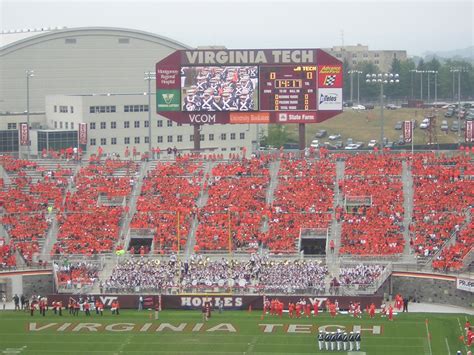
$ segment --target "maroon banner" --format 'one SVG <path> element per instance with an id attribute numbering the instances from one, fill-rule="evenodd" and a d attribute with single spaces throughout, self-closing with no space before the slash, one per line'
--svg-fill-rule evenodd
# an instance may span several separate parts
<path id="1" fill-rule="evenodd" d="M 406 144 L 407 143 L 411 143 L 411 142 L 413 138 L 413 128 L 412 121 L 404 121 L 403 124 L 403 138 Z"/>
<path id="2" fill-rule="evenodd" d="M 263 309 L 264 298 L 269 300 L 277 299 L 283 303 L 286 310 L 289 302 L 295 303 L 304 300 L 308 304 L 313 305 L 317 303 L 320 309 L 325 309 L 329 300 L 333 304 L 337 299 L 340 310 L 348 310 L 351 302 L 356 302 L 361 304 L 361 308 L 364 309 L 373 302 L 378 309 L 382 303 L 383 297 L 379 296 L 303 296 L 269 295 L 264 296 L 256 295 L 252 296 L 236 295 L 198 295 L 194 294 L 190 295 L 142 295 L 144 301 L 143 308 L 152 308 L 159 303 L 162 309 L 199 309 L 208 301 L 213 308 L 218 308 L 222 301 L 223 309 L 242 310 L 248 310 L 250 306 L 254 309 Z M 104 305 L 108 310 L 114 300 L 119 300 L 120 308 L 127 309 L 138 309 L 140 295 L 115 295 L 111 294 L 99 295 L 88 295 L 94 299 L 100 299 Z M 71 298 L 78 302 L 80 296 L 76 295 L 60 294 L 48 295 L 48 302 L 51 306 L 53 301 L 61 301 L 65 307 Z"/>
<path id="3" fill-rule="evenodd" d="M 87 124 L 85 123 L 79 123 L 78 134 L 78 138 L 79 144 L 83 145 L 87 145 Z"/>
<path id="4" fill-rule="evenodd" d="M 162 295 L 162 309 L 197 309 L 202 307 L 205 303 L 209 302 L 213 308 L 218 308 L 220 303 L 223 302 L 223 309 L 248 310 L 250 305 L 254 309 L 263 309 L 263 296 L 226 296 L 204 295 Z"/>
<path id="5" fill-rule="evenodd" d="M 465 141 L 466 143 L 470 143 L 474 141 L 473 122 L 474 121 L 466 121 L 465 137 Z"/>
<path id="6" fill-rule="evenodd" d="M 27 123 L 20 123 L 19 137 L 21 147 L 22 146 L 28 146 L 30 145 L 29 136 L 29 128 Z"/>

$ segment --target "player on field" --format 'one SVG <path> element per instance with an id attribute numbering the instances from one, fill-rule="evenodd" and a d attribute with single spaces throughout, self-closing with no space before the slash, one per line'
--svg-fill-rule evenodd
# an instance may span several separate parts
<path id="1" fill-rule="evenodd" d="M 324 348 L 325 331 L 324 333 L 324 331 L 319 331 L 318 336 L 318 343 L 319 349 L 321 352 Z"/>

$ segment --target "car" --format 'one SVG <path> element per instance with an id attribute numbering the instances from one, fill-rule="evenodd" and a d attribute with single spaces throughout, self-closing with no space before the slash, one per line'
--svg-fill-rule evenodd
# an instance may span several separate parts
<path id="1" fill-rule="evenodd" d="M 395 130 L 402 130 L 403 123 L 402 121 L 398 121 L 395 126 L 395 128 L 394 126 Z"/>
<path id="2" fill-rule="evenodd" d="M 353 102 L 349 101 L 347 101 L 343 103 L 343 107 L 351 107 L 353 106 Z"/>
<path id="3" fill-rule="evenodd" d="M 366 104 L 364 105 L 366 110 L 370 110 L 374 109 L 374 105 L 372 104 Z"/>
<path id="4" fill-rule="evenodd" d="M 327 135 L 327 131 L 322 129 L 321 129 L 317 131 L 315 135 L 315 138 L 322 138 L 326 136 Z"/>
<path id="5" fill-rule="evenodd" d="M 370 140 L 368 144 L 369 149 L 370 148 L 373 148 L 377 146 L 378 145 L 377 140 L 373 139 L 374 140 Z"/>
<path id="6" fill-rule="evenodd" d="M 464 118 L 468 121 L 473 121 L 474 119 L 474 111 L 472 108 L 470 111 L 469 109 L 467 116 Z"/>
<path id="7" fill-rule="evenodd" d="M 445 120 L 443 120 L 440 127 L 441 131 L 448 131 L 449 129 L 448 122 Z"/>
<path id="8" fill-rule="evenodd" d="M 393 104 L 389 104 L 385 106 L 386 109 L 391 110 L 395 110 L 399 108 L 399 107 Z"/>
<path id="9" fill-rule="evenodd" d="M 405 143 L 405 141 L 403 135 L 400 135 L 398 140 L 396 144 L 399 145 L 404 145 Z"/>
<path id="10" fill-rule="evenodd" d="M 451 131 L 454 132 L 458 132 L 459 128 L 459 123 L 458 121 L 454 121 L 451 126 Z"/>
<path id="11" fill-rule="evenodd" d="M 320 147 L 319 140 L 312 140 L 312 143 L 311 141 L 310 147 L 314 148 L 318 148 Z"/>
<path id="12" fill-rule="evenodd" d="M 359 147 L 359 145 L 355 143 L 352 143 L 347 145 L 343 148 L 346 150 L 357 150 Z"/>
<path id="13" fill-rule="evenodd" d="M 328 138 L 328 139 L 333 141 L 336 140 L 340 139 L 341 137 L 341 135 L 339 134 L 332 134 L 334 135 L 330 135 Z"/>
<path id="14" fill-rule="evenodd" d="M 358 104 L 360 105 L 356 105 L 352 106 L 352 109 L 358 111 L 365 110 L 366 108 L 365 106 Z"/>
<path id="15" fill-rule="evenodd" d="M 424 118 L 422 122 L 419 127 L 421 129 L 426 129 L 428 128 L 430 124 L 430 119 L 428 118 Z"/>
<path id="16" fill-rule="evenodd" d="M 386 148 L 393 148 L 394 146 L 394 142 L 390 141 L 389 141 L 383 146 Z"/>
<path id="17" fill-rule="evenodd" d="M 455 111 L 454 107 L 452 107 L 448 108 L 448 109 L 444 115 L 444 117 L 445 117 L 449 118 L 454 116 L 455 115 Z"/>
<path id="18" fill-rule="evenodd" d="M 328 149 L 342 149 L 343 147 L 343 142 L 341 141 L 337 141 L 333 142 L 324 142 L 324 146 Z"/>

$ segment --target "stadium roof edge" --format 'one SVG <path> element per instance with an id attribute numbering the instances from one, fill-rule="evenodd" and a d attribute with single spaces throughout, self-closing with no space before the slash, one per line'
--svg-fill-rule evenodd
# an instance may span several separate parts
<path id="1" fill-rule="evenodd" d="M 75 36 L 108 35 L 130 37 L 155 42 L 176 50 L 183 49 L 192 49 L 192 47 L 164 36 L 160 36 L 153 33 L 139 30 L 113 27 L 78 27 L 76 28 L 69 28 L 42 33 L 13 42 L 0 47 L 0 56 L 5 55 L 14 51 L 39 43 L 51 40 Z"/>

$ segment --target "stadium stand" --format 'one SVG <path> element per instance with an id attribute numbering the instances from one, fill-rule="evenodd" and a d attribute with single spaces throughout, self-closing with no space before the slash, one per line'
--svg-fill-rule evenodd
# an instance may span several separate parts
<path id="1" fill-rule="evenodd" d="M 405 243 L 402 232 L 401 222 L 403 218 L 403 192 L 401 179 L 402 165 L 397 156 L 385 155 L 366 154 L 351 156 L 346 160 L 345 171 L 345 179 L 341 181 L 339 188 L 343 192 L 346 202 L 351 197 L 358 197 L 370 202 L 351 205 L 346 204 L 346 210 L 342 217 L 343 218 L 340 253 L 356 255 L 388 255 L 402 253 Z"/>
<path id="2" fill-rule="evenodd" d="M 335 176 L 335 164 L 327 159 L 311 162 L 303 159 L 291 160 L 286 159 L 281 161 L 277 189 L 271 211 L 269 226 L 269 232 L 262 236 L 264 244 L 274 253 L 295 253 L 301 228 L 328 228 L 331 221 L 330 211 L 333 207 L 333 192 Z"/>

